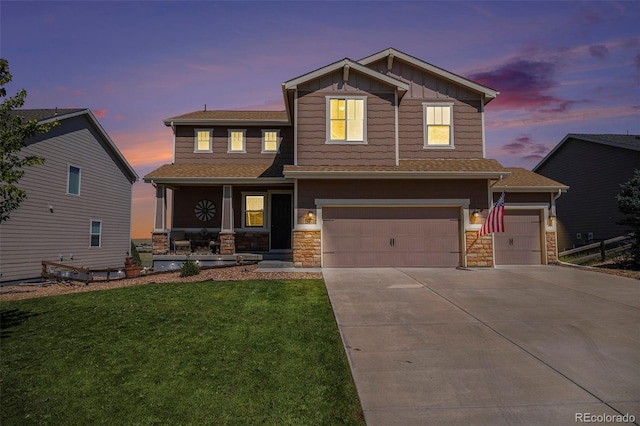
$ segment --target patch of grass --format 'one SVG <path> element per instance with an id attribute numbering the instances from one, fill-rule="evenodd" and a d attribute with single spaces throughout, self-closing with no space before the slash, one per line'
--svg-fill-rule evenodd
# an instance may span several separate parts
<path id="1" fill-rule="evenodd" d="M 327 295 L 322 280 L 287 280 L 283 281 L 207 282 L 183 284 L 158 284 L 3 303 L 1 307 L 0 376 L 0 424 L 212 424 L 219 425 L 274 424 L 364 424 L 363 416 Z"/>

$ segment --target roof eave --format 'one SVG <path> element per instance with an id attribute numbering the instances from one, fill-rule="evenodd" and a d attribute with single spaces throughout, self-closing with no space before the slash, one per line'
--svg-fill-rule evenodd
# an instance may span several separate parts
<path id="1" fill-rule="evenodd" d="M 290 179 L 277 177 L 194 177 L 154 177 L 146 176 L 142 179 L 147 183 L 167 185 L 202 185 L 225 184 L 275 184 L 292 183 Z"/>
<path id="2" fill-rule="evenodd" d="M 436 172 L 406 171 L 285 171 L 283 173 L 287 178 L 308 179 L 408 179 L 496 179 L 510 175 L 511 173 L 502 171 L 498 172 Z"/>
<path id="3" fill-rule="evenodd" d="M 263 126 L 267 125 L 280 126 L 290 126 L 291 124 L 289 120 L 281 120 L 265 119 L 263 120 L 249 119 L 178 119 L 166 119 L 162 122 L 168 127 L 179 125 L 193 125 L 197 126 L 199 125 L 203 126 L 212 125 L 236 126 L 240 125 L 251 126 Z"/>
<path id="4" fill-rule="evenodd" d="M 483 94 L 485 100 L 485 104 L 496 98 L 499 93 L 498 91 L 443 69 L 402 52 L 392 48 L 389 48 L 382 51 L 364 58 L 357 62 L 365 66 L 376 61 L 384 58 L 392 54 L 393 56 L 438 76 L 450 81 L 464 86 L 472 90 Z"/>
<path id="5" fill-rule="evenodd" d="M 492 192 L 502 192 L 506 187 L 506 192 L 520 192 L 524 193 L 545 192 L 556 192 L 559 190 L 566 193 L 570 186 L 515 186 L 506 186 L 502 185 L 498 186 L 497 185 L 492 187 Z"/>

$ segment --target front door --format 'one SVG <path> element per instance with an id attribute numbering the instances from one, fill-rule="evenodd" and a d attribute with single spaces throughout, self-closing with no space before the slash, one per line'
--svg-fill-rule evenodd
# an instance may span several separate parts
<path id="1" fill-rule="evenodd" d="M 292 217 L 292 207 L 291 194 L 271 194 L 271 250 L 286 249 L 291 249 Z"/>

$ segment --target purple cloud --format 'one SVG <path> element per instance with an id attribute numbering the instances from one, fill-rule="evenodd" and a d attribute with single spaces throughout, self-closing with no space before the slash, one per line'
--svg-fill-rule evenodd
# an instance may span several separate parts
<path id="1" fill-rule="evenodd" d="M 527 161 L 542 159 L 550 149 L 550 147 L 544 144 L 537 142 L 529 135 L 522 135 L 503 145 L 498 149 L 501 151 L 509 155 L 518 156 Z"/>
<path id="2" fill-rule="evenodd" d="M 557 65 L 552 62 L 540 61 L 516 60 L 509 63 L 504 64 L 492 70 L 471 75 L 471 79 L 489 87 L 495 88 L 501 93 L 495 102 L 496 107 L 509 108 L 526 108 L 532 110 L 546 108 L 552 111 L 561 110 L 571 105 L 565 100 L 547 93 L 559 85 L 554 79 Z"/>
<path id="3" fill-rule="evenodd" d="M 635 56 L 632 61 L 633 61 L 633 65 L 639 72 L 640 70 L 640 54 L 639 54 Z"/>
<path id="4" fill-rule="evenodd" d="M 589 52 L 592 57 L 602 60 L 607 58 L 609 56 L 609 52 L 608 48 L 604 45 L 594 45 L 589 47 Z"/>

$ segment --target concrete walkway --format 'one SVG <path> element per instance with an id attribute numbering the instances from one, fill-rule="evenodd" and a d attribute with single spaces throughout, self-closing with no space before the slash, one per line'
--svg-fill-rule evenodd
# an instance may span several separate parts
<path id="1" fill-rule="evenodd" d="M 581 270 L 551 266 L 536 266 L 475 270 L 435 269 L 322 269 L 326 284 L 346 350 L 368 425 L 574 425 L 582 419 L 599 420 L 596 416 L 608 416 L 606 424 L 623 424 L 621 415 L 628 414 L 640 419 L 640 281 Z"/>

